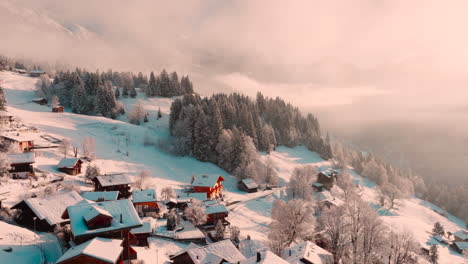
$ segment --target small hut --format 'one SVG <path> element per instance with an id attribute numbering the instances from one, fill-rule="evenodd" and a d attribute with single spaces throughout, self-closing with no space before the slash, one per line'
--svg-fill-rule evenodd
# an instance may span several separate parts
<path id="1" fill-rule="evenodd" d="M 61 160 L 57 166 L 58 170 L 62 172 L 66 173 L 70 175 L 76 175 L 81 173 L 81 169 L 83 162 L 81 159 L 77 158 L 65 158 Z"/>
<path id="2" fill-rule="evenodd" d="M 52 107 L 52 112 L 59 113 L 65 112 L 64 111 L 64 107 L 62 106 L 56 106 Z"/>

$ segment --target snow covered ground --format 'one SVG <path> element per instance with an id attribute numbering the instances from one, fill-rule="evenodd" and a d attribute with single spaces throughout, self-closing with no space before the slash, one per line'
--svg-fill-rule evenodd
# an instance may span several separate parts
<path id="1" fill-rule="evenodd" d="M 100 167 L 102 173 L 125 173 L 136 175 L 145 168 L 151 172 L 151 183 L 158 191 L 167 186 L 178 188 L 189 183 L 192 175 L 206 174 L 211 175 L 222 175 L 225 179 L 225 192 L 228 201 L 242 201 L 230 209 L 229 221 L 241 229 L 241 239 L 248 235 L 259 244 L 265 245 L 272 206 L 275 199 L 281 197 L 281 189 L 270 192 L 247 194 L 237 190 L 235 178 L 211 163 L 201 162 L 189 157 L 177 157 L 167 154 L 156 146 L 144 146 L 144 137 L 150 137 L 153 141 L 164 140 L 168 135 L 168 117 L 172 100 L 165 98 L 154 98 L 148 99 L 140 94 L 138 98 L 150 113 L 149 122 L 139 126 L 132 125 L 126 122 L 125 117 L 115 120 L 94 116 L 77 115 L 69 112 L 61 113 L 52 113 L 49 107 L 30 103 L 34 96 L 34 85 L 36 79 L 8 72 L 0 72 L 1 85 L 5 90 L 11 114 L 17 116 L 22 122 L 36 127 L 42 132 L 58 138 L 67 138 L 74 144 L 80 146 L 84 137 L 93 136 L 96 140 L 98 160 L 92 161 Z M 422 245 L 429 240 L 429 232 L 436 221 L 441 222 L 447 230 L 453 232 L 465 227 L 454 218 L 447 219 L 432 210 L 431 205 L 415 198 L 400 201 L 397 210 L 381 218 L 393 228 L 411 231 Z M 318 154 L 309 151 L 303 147 L 290 148 L 280 147 L 268 156 L 274 161 L 283 184 L 287 183 L 294 168 L 308 164 L 323 167 L 331 166 L 329 162 L 320 158 Z M 136 248 L 140 257 L 147 260 L 147 263 L 163 263 L 168 260 L 168 255 L 177 252 L 187 244 L 159 238 L 150 238 L 150 248 Z M 31 190 L 28 181 L 10 180 L 2 183 L 0 187 L 12 192 L 4 204 L 10 207 L 21 200 L 24 196 L 41 190 L 41 186 Z M 63 156 L 56 149 L 42 150 L 42 155 L 37 158 L 35 166 L 39 169 L 62 175 L 54 167 Z M 378 205 L 377 193 L 373 183 L 353 173 L 355 181 L 359 182 L 364 193 L 364 200 Z M 463 257 L 445 247 L 439 247 L 440 263 L 454 264 L 463 263 Z M 78 185 L 81 190 L 90 190 L 91 186 L 85 184 L 82 176 L 65 176 L 64 184 L 71 183 Z M 126 98 L 122 100 L 128 113 L 136 99 Z M 160 108 L 164 118 L 157 120 L 156 114 Z M 2 229 L 8 228 L 0 224 L 0 233 L 3 237 Z M 39 257 L 39 252 L 30 254 Z M 4 242 L 0 238 L 0 246 Z"/>

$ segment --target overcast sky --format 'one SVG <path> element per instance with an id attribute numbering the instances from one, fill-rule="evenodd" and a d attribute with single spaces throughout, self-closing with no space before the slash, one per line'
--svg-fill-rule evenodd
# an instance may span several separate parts
<path id="1" fill-rule="evenodd" d="M 253 96 L 258 90 L 269 96 L 280 96 L 308 111 L 318 114 L 325 128 L 337 132 L 347 130 L 359 131 L 372 124 L 383 122 L 408 122 L 413 125 L 424 124 L 430 127 L 448 127 L 462 134 L 466 132 L 468 60 L 468 37 L 466 33 L 468 0 L 437 1 L 433 0 L 329 0 L 325 1 L 235 0 L 220 1 L 211 0 L 157 1 L 92 0 L 72 1 L 48 0 L 6 0 L 0 7 L 0 34 L 7 37 L 0 41 L 0 52 L 25 56 L 36 56 L 42 59 L 64 61 L 74 65 L 139 71 L 160 70 L 164 67 L 193 77 L 196 89 L 204 94 L 220 91 L 239 91 Z M 24 19 L 25 10 L 33 10 L 67 27 L 78 24 L 94 32 L 88 40 L 76 41 L 63 37 L 58 37 L 46 27 Z M 16 19 L 12 8 L 22 8 L 23 19 Z"/>

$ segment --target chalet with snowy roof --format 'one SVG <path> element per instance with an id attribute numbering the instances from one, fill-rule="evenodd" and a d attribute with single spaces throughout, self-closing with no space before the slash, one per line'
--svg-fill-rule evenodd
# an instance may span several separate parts
<path id="1" fill-rule="evenodd" d="M 159 207 L 157 200 L 156 191 L 153 189 L 147 189 L 143 190 L 134 190 L 132 193 L 132 201 L 137 211 L 140 216 L 146 216 L 148 212 L 149 213 L 158 213 L 160 208 Z"/>
<path id="2" fill-rule="evenodd" d="M 333 186 L 336 180 L 338 175 L 337 171 L 330 168 L 329 169 L 323 170 L 319 172 L 317 178 L 317 182 L 322 184 L 326 189 L 330 190 Z"/>
<path id="3" fill-rule="evenodd" d="M 52 108 L 52 112 L 59 113 L 65 112 L 64 111 L 64 107 L 59 105 L 60 106 L 53 106 Z"/>
<path id="4" fill-rule="evenodd" d="M 451 246 L 454 250 L 461 254 L 467 253 L 468 251 L 468 242 L 454 242 Z"/>
<path id="5" fill-rule="evenodd" d="M 46 72 L 42 70 L 33 70 L 29 72 L 30 77 L 39 77 L 44 74 L 46 74 Z"/>
<path id="6" fill-rule="evenodd" d="M 263 252 L 257 252 L 256 255 L 240 262 L 240 264 L 289 264 L 289 262 L 288 262 L 277 255 L 270 251 L 267 251 Z"/>
<path id="7" fill-rule="evenodd" d="M 62 172 L 66 173 L 70 175 L 77 175 L 81 173 L 81 170 L 83 162 L 81 159 L 74 157 L 70 158 L 63 158 L 59 163 L 57 166 L 57 169 Z"/>
<path id="8" fill-rule="evenodd" d="M 112 175 L 104 175 L 95 177 L 92 181 L 94 182 L 95 187 L 95 191 L 119 191 L 118 199 L 125 198 L 129 198 L 131 194 L 130 190 L 131 188 L 130 186 L 133 182 L 129 176 L 122 174 L 116 174 Z"/>
<path id="9" fill-rule="evenodd" d="M 314 191 L 319 192 L 324 191 L 325 189 L 324 185 L 323 184 L 319 182 L 316 182 L 312 184 L 312 186 L 314 190 Z"/>
<path id="10" fill-rule="evenodd" d="M 243 191 L 250 193 L 257 192 L 259 187 L 257 183 L 252 179 L 250 178 L 245 178 L 247 179 L 243 179 L 238 182 L 238 188 Z"/>
<path id="11" fill-rule="evenodd" d="M 282 253 L 282 258 L 286 260 L 288 263 L 295 264 L 324 264 L 333 263 L 333 255 L 329 252 L 313 243 L 309 241 L 306 241 L 286 249 Z"/>
<path id="12" fill-rule="evenodd" d="M 32 102 L 40 105 L 46 105 L 48 104 L 48 100 L 47 99 L 42 97 L 43 98 L 36 98 L 32 99 Z"/>
<path id="13" fill-rule="evenodd" d="M 458 231 L 453 234 L 454 236 L 454 240 L 457 242 L 468 242 L 468 231 L 464 230 L 460 230 Z"/>
<path id="14" fill-rule="evenodd" d="M 151 235 L 153 231 L 149 222 L 143 222 L 141 227 L 132 229 L 131 230 L 130 232 L 135 236 L 136 240 L 135 246 L 148 246 L 148 239 Z"/>
<path id="15" fill-rule="evenodd" d="M 7 155 L 7 159 L 10 163 L 10 170 L 8 171 L 8 175 L 14 179 L 26 179 L 30 177 L 30 176 L 34 176 L 34 172 L 32 164 L 35 163 L 35 156 L 33 152 L 29 152 L 27 153 L 9 154 Z"/>
<path id="16" fill-rule="evenodd" d="M 334 197 L 329 191 L 325 190 L 323 191 L 314 193 L 314 198 L 317 203 L 318 207 L 321 209 L 325 208 L 325 207 L 329 208 L 333 206 L 338 206 L 343 204 L 344 203 L 343 201 L 339 199 Z"/>
<path id="17" fill-rule="evenodd" d="M 60 193 L 44 197 L 29 198 L 13 206 L 11 209 L 19 210 L 18 216 L 15 220 L 21 225 L 40 231 L 52 231 L 58 225 L 63 225 L 69 223 L 69 220 L 61 218 L 62 214 L 68 206 L 74 205 L 83 200 L 83 199 L 76 191 L 71 191 L 66 193 Z"/>
<path id="18" fill-rule="evenodd" d="M 212 199 L 217 198 L 222 196 L 222 189 L 223 187 L 222 182 L 225 179 L 221 176 L 209 175 L 201 175 L 199 176 L 194 176 L 192 180 L 192 184 L 193 192 L 198 193 L 206 193 L 208 198 Z"/>
<path id="19" fill-rule="evenodd" d="M 16 72 L 20 74 L 25 74 L 28 72 L 24 69 L 15 69 L 15 73 Z"/>
<path id="20" fill-rule="evenodd" d="M 70 219 L 72 238 L 75 243 L 82 243 L 95 237 L 103 237 L 124 239 L 124 243 L 128 244 L 130 239 L 135 237 L 129 233 L 131 229 L 141 227 L 142 223 L 132 203 L 127 199 L 124 200 L 108 201 L 93 203 L 82 203 L 72 206 L 67 207 L 67 214 L 63 216 Z M 128 255 L 123 254 L 127 257 Z"/>
<path id="21" fill-rule="evenodd" d="M 107 264 L 114 264 L 121 263 L 123 255 L 122 240 L 103 238 L 95 238 L 91 240 L 79 245 L 73 247 L 69 249 L 57 260 L 56 264 L 80 264 L 84 263 Z"/>
<path id="22" fill-rule="evenodd" d="M 224 240 L 201 247 L 194 244 L 191 244 L 182 251 L 173 256 L 170 257 L 174 264 L 208 264 L 233 263 L 238 263 L 245 260 L 245 258 L 230 240 Z"/>
<path id="23" fill-rule="evenodd" d="M 223 223 L 227 223 L 226 219 L 229 213 L 228 209 L 227 208 L 224 204 L 218 204 L 214 205 L 206 206 L 205 212 L 207 216 L 207 219 L 206 224 L 211 225 L 213 225 L 217 223 L 217 221 L 221 221 Z"/>
<path id="24" fill-rule="evenodd" d="M 83 198 L 92 201 L 97 202 L 106 201 L 110 201 L 117 200 L 119 192 L 117 191 L 110 191 L 108 192 L 83 192 L 81 195 Z"/>
<path id="25" fill-rule="evenodd" d="M 26 133 L 6 133 L 2 135 L 1 134 L 2 139 L 11 144 L 17 144 L 17 145 L 21 151 L 25 152 L 29 152 L 34 146 L 34 138 L 30 135 Z"/>
<path id="26" fill-rule="evenodd" d="M 1 111 L 0 114 L 0 127 L 2 128 L 6 128 L 10 127 L 12 122 L 14 121 L 14 117 L 13 116 L 8 114 L 4 111 Z"/>

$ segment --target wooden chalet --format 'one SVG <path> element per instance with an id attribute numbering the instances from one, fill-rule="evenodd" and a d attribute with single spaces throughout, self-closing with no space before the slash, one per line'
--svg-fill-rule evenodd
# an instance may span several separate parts
<path id="1" fill-rule="evenodd" d="M 211 199 L 217 198 L 222 196 L 222 191 L 223 187 L 222 182 L 225 179 L 221 176 L 209 175 L 202 175 L 200 176 L 195 176 L 192 180 L 192 184 L 193 192 L 198 193 L 207 193 L 207 197 Z"/>
<path id="2" fill-rule="evenodd" d="M 119 192 L 117 191 L 110 191 L 108 192 L 83 192 L 81 195 L 83 198 L 92 201 L 97 202 L 106 201 L 110 201 L 117 200 Z"/>
<path id="3" fill-rule="evenodd" d="M 75 205 L 84 199 L 75 191 L 56 194 L 41 198 L 37 197 L 24 200 L 10 208 L 19 210 L 18 214 L 15 220 L 21 225 L 39 231 L 53 231 L 57 225 L 63 225 L 69 223 L 69 220 L 63 219 L 61 216 L 68 206 Z"/>
<path id="4" fill-rule="evenodd" d="M 112 175 L 107 175 L 97 176 L 92 180 L 95 186 L 95 191 L 119 191 L 118 199 L 125 198 L 129 198 L 131 194 L 130 190 L 131 188 L 130 186 L 133 182 L 128 175 L 121 174 L 116 174 Z"/>
<path id="5" fill-rule="evenodd" d="M 320 210 L 326 207 L 326 208 L 330 208 L 334 206 L 339 206 L 343 204 L 344 203 L 343 201 L 339 199 L 334 197 L 328 190 L 324 190 L 324 191 L 314 193 L 314 201 L 315 199 L 317 205 Z"/>
<path id="6" fill-rule="evenodd" d="M 257 183 L 252 179 L 250 178 L 245 178 L 247 179 L 242 179 L 242 180 L 238 182 L 238 188 L 243 191 L 250 193 L 257 192 L 259 187 Z"/>
<path id="7" fill-rule="evenodd" d="M 292 263 L 333 263 L 333 255 L 326 250 L 309 241 L 306 241 L 286 249 L 282 250 L 282 258 L 286 260 L 287 262 Z"/>
<path id="8" fill-rule="evenodd" d="M 329 190 L 332 188 L 337 179 L 338 175 L 337 171 L 331 169 L 327 169 L 327 170 L 320 171 L 318 175 L 317 176 L 317 183 L 324 185 L 322 186 L 328 190 Z"/>
<path id="9" fill-rule="evenodd" d="M 103 238 L 95 238 L 91 240 L 79 245 L 73 247 L 69 249 L 57 260 L 56 264 L 80 264 L 84 263 L 97 264 L 118 264 L 123 263 L 123 255 L 122 240 Z"/>
<path id="10" fill-rule="evenodd" d="M 14 117 L 13 116 L 6 113 L 7 112 L 2 111 L 1 113 L 0 111 L 0 127 L 2 128 L 6 128 L 10 127 L 13 121 L 14 121 Z"/>
<path id="11" fill-rule="evenodd" d="M 230 240 L 225 240 L 217 242 L 202 247 L 196 245 L 192 243 L 187 246 L 184 250 L 172 256 L 170 256 L 170 260 L 175 264 L 188 264 L 211 263 L 239 263 L 245 260 L 245 257 L 241 253 L 234 245 Z"/>
<path id="12" fill-rule="evenodd" d="M 451 246 L 455 251 L 461 254 L 463 254 L 468 253 L 468 242 L 454 242 Z"/>
<path id="13" fill-rule="evenodd" d="M 141 227 L 132 229 L 130 232 L 130 233 L 134 235 L 136 239 L 136 243 L 134 245 L 138 246 L 142 246 L 146 247 L 149 245 L 148 240 L 148 239 L 151 235 L 153 231 L 149 222 L 143 222 Z"/>
<path id="14" fill-rule="evenodd" d="M 44 74 L 46 74 L 46 72 L 42 70 L 33 70 L 29 72 L 30 77 L 39 77 Z"/>
<path id="15" fill-rule="evenodd" d="M 290 262 L 288 262 L 277 255 L 270 251 L 265 251 L 263 252 L 256 252 L 256 255 L 245 260 L 240 262 L 239 264 L 290 264 Z"/>
<path id="16" fill-rule="evenodd" d="M 144 190 L 134 190 L 132 193 L 132 201 L 136 209 L 136 210 L 140 216 L 146 216 L 148 212 L 149 213 L 158 213 L 160 209 L 159 205 L 157 201 L 156 191 L 153 189 L 146 189 Z"/>
<path id="17" fill-rule="evenodd" d="M 32 102 L 40 105 L 46 105 L 48 104 L 48 100 L 45 98 L 36 98 L 32 99 Z"/>
<path id="18" fill-rule="evenodd" d="M 59 113 L 65 112 L 64 111 L 64 107 L 62 106 L 56 106 L 52 107 L 52 112 Z"/>
<path id="19" fill-rule="evenodd" d="M 67 213 L 62 216 L 65 218 L 69 218 L 71 227 L 72 239 L 75 243 L 80 244 L 97 237 L 114 238 L 122 239 L 124 248 L 123 255 L 123 260 L 131 260 L 137 258 L 137 252 L 129 245 L 136 243 L 136 239 L 134 235 L 130 233 L 130 230 L 143 226 L 141 220 L 132 204 L 127 198 L 123 200 L 109 201 L 94 203 L 81 203 L 67 208 Z"/>
<path id="20" fill-rule="evenodd" d="M 30 177 L 30 176 L 34 176 L 34 172 L 32 164 L 35 163 L 35 155 L 32 151 L 27 153 L 9 154 L 7 156 L 7 160 L 9 161 L 10 165 L 10 169 L 8 172 L 8 174 L 11 178 L 16 179 L 26 179 Z"/>
<path id="21" fill-rule="evenodd" d="M 81 170 L 83 162 L 81 159 L 73 157 L 74 158 L 63 158 L 59 163 L 57 166 L 57 169 L 62 172 L 66 173 L 70 175 L 77 175 L 81 173 Z"/>
<path id="22" fill-rule="evenodd" d="M 454 241 L 459 242 L 468 242 L 468 231 L 464 230 L 460 230 L 458 231 L 453 234 L 454 236 Z"/>
<path id="23" fill-rule="evenodd" d="M 31 136 L 26 133 L 6 133 L 0 136 L 5 140 L 5 141 L 10 143 L 11 144 L 17 144 L 20 150 L 24 152 L 28 152 L 31 151 L 34 146 L 34 140 Z"/>
<path id="24" fill-rule="evenodd" d="M 213 204 L 215 205 L 210 205 L 206 206 L 205 212 L 207 216 L 207 219 L 206 224 L 209 225 L 215 225 L 219 220 L 223 223 L 227 223 L 226 219 L 228 216 L 229 212 L 227 208 L 224 204 Z"/>

